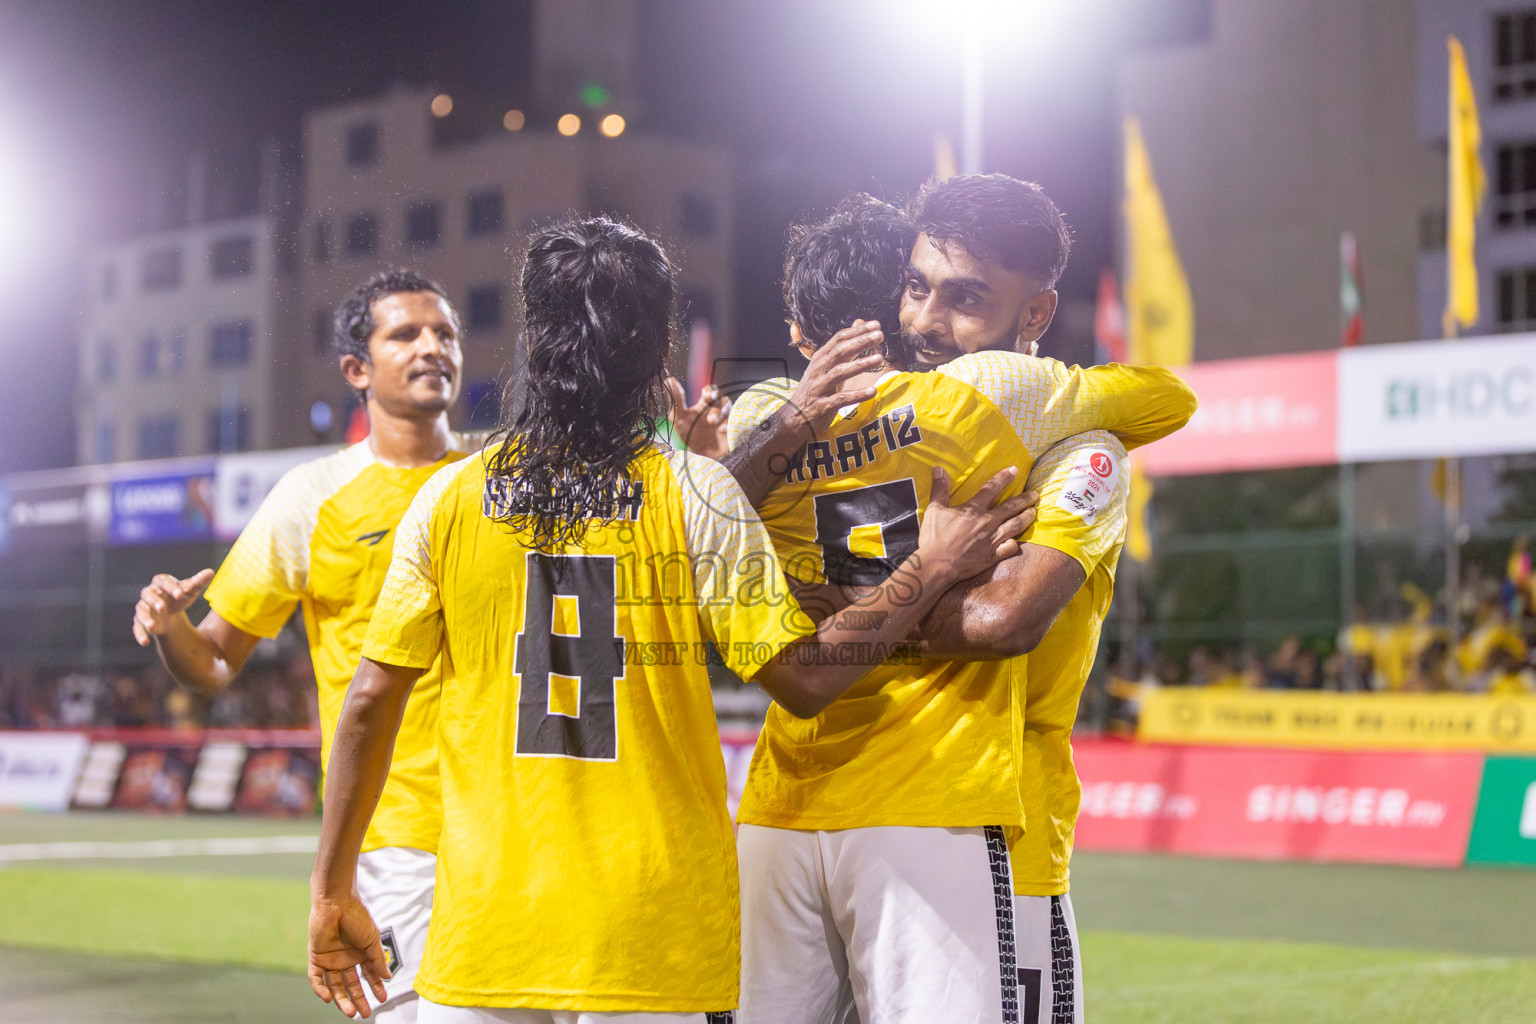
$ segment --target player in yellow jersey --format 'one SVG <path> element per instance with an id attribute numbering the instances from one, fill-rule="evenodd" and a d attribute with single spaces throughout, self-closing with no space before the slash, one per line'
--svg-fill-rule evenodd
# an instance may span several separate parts
<path id="1" fill-rule="evenodd" d="M 965 504 L 948 508 L 946 478 L 931 476 L 934 498 L 912 551 L 862 608 L 810 625 L 787 589 L 767 534 L 728 472 L 711 460 L 659 447 L 652 440 L 662 410 L 674 291 L 672 270 L 658 244 L 632 228 L 594 218 L 557 225 L 533 237 L 522 276 L 528 356 L 524 401 L 494 449 L 436 473 L 408 511 L 336 735 L 312 891 L 310 974 L 316 992 L 348 1013 L 368 1011 L 363 977 L 377 996 L 385 967 L 374 925 L 352 889 L 353 867 L 411 687 L 439 657 L 453 666 L 441 689 L 439 739 L 444 820 L 436 896 L 425 960 L 417 978 L 422 1024 L 540 1024 L 727 1019 L 738 997 L 739 933 L 736 862 L 705 653 L 712 642 L 735 672 L 759 683 L 794 714 L 814 716 L 910 631 L 946 588 L 1018 551 L 1015 536 L 1029 520 L 1022 497 L 990 506 L 1016 473 L 1001 472 Z"/>
<path id="2" fill-rule="evenodd" d="M 135 611 L 134 632 L 140 644 L 154 642 L 169 671 L 183 686 L 208 695 L 231 683 L 260 637 L 274 637 L 298 606 L 303 613 L 318 689 L 323 763 L 327 767 L 337 720 L 392 553 L 395 529 L 420 487 L 442 466 L 465 457 L 469 445 L 449 430 L 447 412 L 459 392 L 462 365 L 459 318 L 440 286 L 413 272 L 393 270 L 375 276 L 357 288 L 338 309 L 336 338 L 342 371 L 350 385 L 365 396 L 372 429 L 370 437 L 335 454 L 298 466 L 281 479 L 236 542 L 216 576 L 208 569 L 182 581 L 162 574 L 144 589 Z M 431 906 L 441 820 L 436 743 L 439 672 L 435 662 L 417 685 L 405 714 L 391 772 L 364 841 L 358 888 L 380 925 L 394 975 L 386 989 L 385 1020 L 409 1024 L 418 1006 L 411 982 L 421 961 Z M 206 586 L 210 611 L 195 628 L 185 613 Z"/>
<path id="3" fill-rule="evenodd" d="M 1050 449 L 1035 464 L 1026 485 L 1040 495 L 1036 521 L 1025 537 L 1025 552 L 1041 547 L 1080 566 L 1082 581 L 1038 644 L 1021 660 L 1026 686 L 1019 776 L 1026 827 L 1007 829 L 1014 897 L 1014 924 L 1022 1020 L 1081 1024 L 1083 1014 L 1081 959 L 1069 891 L 1069 864 L 1081 793 L 1070 741 L 1081 694 L 1093 664 L 1102 627 L 1113 593 L 1115 568 L 1125 539 L 1129 483 L 1124 446 L 1112 433 L 1099 430 L 1076 435 Z M 954 588 L 928 617 L 924 652 L 930 657 L 1009 657 L 1018 645 L 1006 632 L 1007 606 L 1015 597 L 1010 586 L 979 581 Z"/>
<path id="4" fill-rule="evenodd" d="M 795 341 L 828 342 L 827 351 L 885 337 L 878 330 L 827 335 L 850 314 L 841 301 L 859 295 L 860 314 L 890 316 L 899 299 L 904 336 L 890 354 L 915 366 L 943 363 L 932 373 L 901 373 L 823 354 L 799 384 L 772 382 L 738 398 L 731 416 L 732 465 L 759 509 L 792 578 L 844 588 L 829 604 L 839 607 L 853 589 L 884 579 L 892 555 L 904 549 L 926 499 L 923 480 L 930 465 L 944 465 L 961 493 L 998 461 L 1030 463 L 1054 443 L 1092 426 L 1114 427 L 1129 444 L 1145 443 L 1182 426 L 1195 407 L 1190 390 L 1167 371 L 1118 367 L 1079 370 L 1013 352 L 1031 347 L 1050 321 L 1068 240 L 1059 214 L 1037 188 L 998 175 L 966 177 L 923 190 L 914 208 L 921 234 L 895 211 L 864 199 L 793 242 L 785 276 Z M 1017 1020 L 1020 997 L 1005 828 L 1025 824 L 1020 800 L 1023 663 L 971 660 L 965 651 L 950 659 L 881 666 L 813 721 L 799 722 L 770 707 L 739 812 L 744 909 L 743 1021 L 817 1021 L 849 982 L 863 1021 Z M 1084 578 L 1077 561 L 1038 546 L 993 570 L 993 586 L 1011 595 L 1002 609 L 960 608 L 972 628 L 1001 628 L 1016 655 L 1033 648 Z M 834 389 L 857 396 L 862 388 L 875 392 L 825 426 L 805 409 Z M 900 282 L 908 251 L 911 261 L 904 293 Z M 798 449 L 784 442 L 814 432 Z"/>

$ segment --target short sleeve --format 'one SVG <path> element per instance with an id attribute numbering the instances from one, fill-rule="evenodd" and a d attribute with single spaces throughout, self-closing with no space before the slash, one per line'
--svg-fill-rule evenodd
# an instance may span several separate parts
<path id="1" fill-rule="evenodd" d="M 787 378 L 773 378 L 754 385 L 733 400 L 727 426 L 727 442 L 729 449 L 734 450 L 748 434 L 762 425 L 770 416 L 787 402 L 797 382 Z"/>
<path id="2" fill-rule="evenodd" d="M 1097 430 L 1077 435 L 1048 450 L 1035 464 L 1026 486 L 1040 495 L 1035 522 L 1025 536 L 1025 542 L 1056 549 L 1080 562 L 1086 576 L 1091 575 L 1125 538 L 1129 476 L 1124 445 L 1109 431 Z"/>
<path id="3" fill-rule="evenodd" d="M 361 655 L 378 663 L 421 669 L 430 668 L 440 652 L 444 631 L 439 580 L 434 555 L 436 512 L 452 481 L 477 459 L 466 459 L 449 465 L 436 472 L 418 492 L 397 529 L 392 560 L 372 617 Z"/>
<path id="4" fill-rule="evenodd" d="M 1093 429 L 1109 429 L 1118 435 L 1128 450 L 1169 435 L 1187 423 L 1199 404 L 1192 390 L 1175 374 L 1163 368 L 1111 364 L 1086 368 L 1068 367 L 1056 360 L 990 350 L 960 357 L 936 370 L 975 388 L 1002 412 L 1034 456 L 1071 436 Z"/>
<path id="5" fill-rule="evenodd" d="M 301 467 L 285 475 L 267 496 L 234 543 L 206 593 L 206 599 L 221 618 L 248 634 L 263 637 L 276 636 L 293 612 L 308 586 L 309 548 L 321 499 L 307 494 Z"/>
<path id="6" fill-rule="evenodd" d="M 747 681 L 793 641 L 815 632 L 815 626 L 802 611 L 788 587 L 768 533 L 730 472 L 712 460 L 669 452 L 668 459 L 679 481 L 688 551 L 693 567 L 698 609 L 704 635 L 716 643 L 727 666 Z"/>

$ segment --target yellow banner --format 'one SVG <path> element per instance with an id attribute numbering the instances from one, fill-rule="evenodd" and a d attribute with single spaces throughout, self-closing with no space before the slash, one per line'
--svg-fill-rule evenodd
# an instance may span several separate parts
<path id="1" fill-rule="evenodd" d="M 1145 741 L 1192 744 L 1261 745 L 1345 749 L 1422 749 L 1536 752 L 1536 696 L 1500 696 L 1445 694 L 1353 694 L 1253 691 L 1172 687 L 1143 691 L 1137 737 Z"/>

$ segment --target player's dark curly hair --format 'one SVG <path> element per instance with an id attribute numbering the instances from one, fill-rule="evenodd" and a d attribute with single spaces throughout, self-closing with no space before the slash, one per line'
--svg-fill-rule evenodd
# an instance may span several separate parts
<path id="1" fill-rule="evenodd" d="M 856 319 L 878 320 L 888 335 L 895 336 L 899 330 L 899 312 L 905 272 L 917 231 L 901 209 L 867 194 L 857 194 L 844 199 L 827 219 L 791 228 L 784 267 L 783 294 L 790 318 L 798 325 L 805 339 L 817 348 Z"/>
<path id="2" fill-rule="evenodd" d="M 975 258 L 997 262 L 1010 271 L 1025 273 L 1053 288 L 1065 269 L 1071 246 L 1071 234 L 1059 209 L 1036 184 L 996 173 L 963 175 L 924 183 L 907 210 L 917 229 L 939 243 L 959 243 Z"/>
<path id="3" fill-rule="evenodd" d="M 504 418 L 488 466 L 491 487 L 502 496 L 493 513 L 497 519 L 531 535 L 533 547 L 550 552 L 581 541 L 588 519 L 611 520 L 619 488 L 628 482 L 628 467 L 650 445 L 667 406 L 666 364 L 672 337 L 675 292 L 672 266 L 660 244 L 632 226 L 604 218 L 571 219 L 539 231 L 531 238 L 521 278 L 528 365 L 520 410 Z"/>
<path id="4" fill-rule="evenodd" d="M 430 292 L 447 299 L 447 292 L 441 285 L 413 270 L 402 268 L 390 268 L 375 274 L 356 287 L 338 307 L 334 316 L 334 343 L 339 355 L 354 355 L 365 362 L 369 362 L 368 342 L 376 327 L 373 316 L 373 305 L 380 299 L 392 294 L 422 292 Z M 448 306 L 458 327 L 458 312 L 449 301 Z"/>

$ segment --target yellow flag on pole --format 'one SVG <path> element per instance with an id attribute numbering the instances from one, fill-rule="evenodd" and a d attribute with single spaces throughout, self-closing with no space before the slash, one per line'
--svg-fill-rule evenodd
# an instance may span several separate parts
<path id="1" fill-rule="evenodd" d="M 1448 38 L 1449 62 L 1447 236 L 1447 299 L 1443 317 L 1444 337 L 1454 337 L 1459 327 L 1470 327 L 1478 320 L 1478 284 L 1475 251 L 1475 220 L 1484 195 L 1486 180 L 1480 156 L 1481 132 L 1475 96 L 1466 65 L 1464 50 L 1456 37 Z"/>
<path id="2" fill-rule="evenodd" d="M 1126 308 L 1129 361 L 1142 365 L 1179 366 L 1192 361 L 1194 330 L 1193 304 L 1187 279 L 1176 249 L 1137 118 L 1127 118 L 1124 123 L 1125 179 L 1124 211 L 1128 268 L 1126 279 Z"/>
<path id="3" fill-rule="evenodd" d="M 1181 366 L 1192 361 L 1194 330 L 1193 303 L 1187 279 L 1177 252 L 1137 118 L 1127 118 L 1124 123 L 1124 213 L 1127 264 L 1125 295 L 1128 361 L 1142 365 Z M 1151 501 L 1154 486 L 1142 467 L 1141 459 L 1133 454 L 1130 460 L 1130 488 L 1125 552 L 1137 561 L 1146 562 L 1152 554 Z"/>

